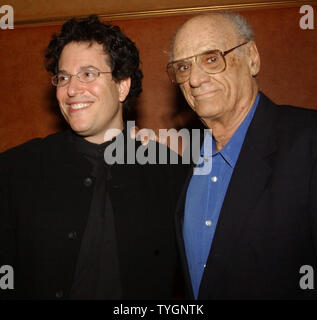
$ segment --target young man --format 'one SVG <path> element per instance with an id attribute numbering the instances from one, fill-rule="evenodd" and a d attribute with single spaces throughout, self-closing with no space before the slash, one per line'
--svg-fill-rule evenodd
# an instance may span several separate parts
<path id="1" fill-rule="evenodd" d="M 123 117 L 141 91 L 142 74 L 139 68 L 139 56 L 137 48 L 116 26 L 102 24 L 96 16 L 85 19 L 67 21 L 62 27 L 60 34 L 54 35 L 47 48 L 46 55 L 47 70 L 53 73 L 52 82 L 56 87 L 56 95 L 61 112 L 71 128 L 67 131 L 51 135 L 43 139 L 35 139 L 0 155 L 0 265 L 12 265 L 14 272 L 14 289 L 0 290 L 0 295 L 10 298 L 29 299 L 172 299 L 175 295 L 177 260 L 173 229 L 173 212 L 182 174 L 175 166 L 166 165 L 110 164 L 105 162 L 106 148 L 114 142 L 114 135 L 124 135 L 124 158 L 127 158 L 127 146 L 134 142 L 130 140 Z M 136 141 L 136 150 L 143 147 Z"/>

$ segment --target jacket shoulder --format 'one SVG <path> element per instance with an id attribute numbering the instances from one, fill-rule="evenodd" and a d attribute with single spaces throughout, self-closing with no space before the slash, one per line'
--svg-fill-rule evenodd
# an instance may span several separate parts
<path id="1" fill-rule="evenodd" d="M 278 109 L 281 117 L 282 117 L 288 120 L 288 121 L 292 121 L 296 123 L 301 123 L 302 121 L 317 122 L 317 110 L 305 108 L 297 106 L 283 105 L 277 105 Z"/>
<path id="2" fill-rule="evenodd" d="M 266 96 L 262 93 L 261 95 L 261 99 L 263 104 L 272 108 L 278 113 L 279 119 L 279 120 L 283 121 L 284 120 L 289 123 L 298 123 L 298 124 L 302 123 L 313 122 L 317 122 L 317 110 L 308 108 L 305 108 L 300 106 L 286 105 L 287 104 L 280 105 L 276 104 L 272 101 Z"/>
<path id="3" fill-rule="evenodd" d="M 279 133 L 288 136 L 288 138 L 293 137 L 294 141 L 300 138 L 300 137 L 304 139 L 304 141 L 310 141 L 315 147 L 317 140 L 317 111 L 312 109 L 307 109 L 305 108 L 286 105 L 281 105 L 277 107 L 279 116 L 277 125 L 279 128 Z"/>
<path id="4" fill-rule="evenodd" d="M 278 105 L 274 103 L 266 97 L 264 96 L 262 101 L 264 120 L 267 126 L 271 127 L 270 131 L 271 133 L 270 137 L 277 140 L 280 146 L 284 145 L 288 149 L 291 145 L 298 150 L 305 150 L 306 155 L 311 154 L 311 157 L 316 158 L 317 156 L 317 110 L 305 108 L 297 106 L 285 105 Z"/>
<path id="5" fill-rule="evenodd" d="M 266 121 L 268 125 L 270 123 L 277 128 L 280 133 L 284 131 L 290 132 L 291 131 L 299 133 L 300 132 L 308 132 L 312 135 L 317 134 L 317 110 L 305 108 L 304 107 L 287 105 L 279 105 L 274 103 L 267 97 L 261 92 L 261 98 L 259 104 L 260 110 L 259 110 L 261 121 Z"/>
<path id="6" fill-rule="evenodd" d="M 58 145 L 61 141 L 65 141 L 64 140 L 67 135 L 67 132 L 61 132 L 52 134 L 44 138 L 35 138 L 24 143 L 20 145 L 14 147 L 0 154 L 0 167 L 16 165 L 23 162 L 28 160 L 26 159 L 31 159 L 35 160 L 37 156 L 41 154 L 45 150 L 50 150 L 54 145 Z"/>

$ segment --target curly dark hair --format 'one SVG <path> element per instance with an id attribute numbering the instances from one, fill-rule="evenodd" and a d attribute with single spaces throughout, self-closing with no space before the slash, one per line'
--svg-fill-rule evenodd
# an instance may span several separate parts
<path id="1" fill-rule="evenodd" d="M 125 115 L 135 105 L 136 99 L 142 91 L 142 80 L 143 76 L 142 72 L 139 68 L 139 52 L 135 45 L 129 38 L 124 35 L 118 26 L 107 24 L 103 24 L 95 14 L 86 18 L 78 19 L 73 18 L 64 23 L 59 34 L 54 34 L 49 44 L 46 49 L 45 56 L 45 67 L 47 71 L 56 74 L 58 71 L 58 62 L 63 49 L 69 42 L 87 42 L 91 43 L 95 42 L 99 44 L 103 45 L 104 52 L 108 55 L 113 78 L 116 82 L 129 77 L 131 78 L 131 87 L 128 95 L 123 104 L 123 110 Z"/>

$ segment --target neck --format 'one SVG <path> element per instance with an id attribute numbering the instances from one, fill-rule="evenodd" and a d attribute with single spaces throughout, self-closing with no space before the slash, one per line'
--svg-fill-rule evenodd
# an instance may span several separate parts
<path id="1" fill-rule="evenodd" d="M 255 90 L 251 92 L 250 91 L 250 95 L 233 107 L 235 108 L 225 116 L 214 119 L 201 119 L 204 124 L 211 130 L 216 144 L 216 150 L 218 151 L 222 149 L 228 142 L 243 121 L 247 116 L 255 101 L 258 91 L 259 90 Z"/>
<path id="2" fill-rule="evenodd" d="M 108 141 L 112 140 L 113 138 L 121 133 L 124 127 L 123 121 L 121 121 L 121 123 L 116 124 L 118 125 L 113 125 L 110 127 L 109 127 L 102 132 L 96 135 L 84 136 L 84 139 L 92 143 L 97 144 L 101 144 Z"/>

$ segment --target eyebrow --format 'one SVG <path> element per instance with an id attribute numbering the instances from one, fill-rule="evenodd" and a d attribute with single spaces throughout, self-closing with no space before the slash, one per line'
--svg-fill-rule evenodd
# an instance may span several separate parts
<path id="1" fill-rule="evenodd" d="M 98 68 L 92 65 L 83 65 L 85 66 L 81 66 L 79 70 L 79 72 L 84 71 L 82 70 L 93 69 L 100 71 Z M 70 73 L 65 70 L 62 69 L 57 71 L 60 73 L 65 73 L 69 74 Z"/>
<path id="2" fill-rule="evenodd" d="M 223 52 L 222 50 L 218 49 L 208 49 L 210 50 L 205 50 L 201 52 L 191 56 L 185 58 L 172 61 L 170 63 L 174 64 L 175 63 L 182 62 L 190 59 L 196 56 L 210 52 L 217 51 Z"/>

